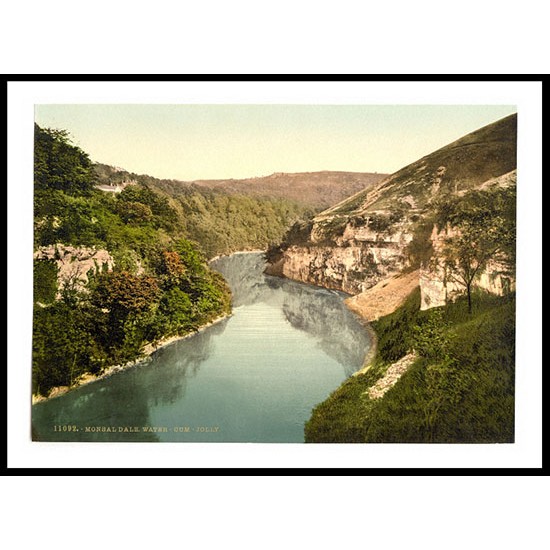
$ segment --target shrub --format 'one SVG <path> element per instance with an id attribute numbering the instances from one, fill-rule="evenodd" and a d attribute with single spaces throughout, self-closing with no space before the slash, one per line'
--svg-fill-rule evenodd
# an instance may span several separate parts
<path id="1" fill-rule="evenodd" d="M 37 260 L 35 259 L 33 263 L 33 278 L 34 300 L 36 302 L 40 302 L 44 304 L 49 304 L 55 300 L 58 288 L 57 279 L 58 268 L 55 260 Z"/>

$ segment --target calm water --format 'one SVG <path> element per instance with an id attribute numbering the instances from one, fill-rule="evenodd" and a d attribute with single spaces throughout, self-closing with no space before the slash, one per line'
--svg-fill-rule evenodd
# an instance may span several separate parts
<path id="1" fill-rule="evenodd" d="M 193 336 L 160 349 L 145 363 L 33 407 L 33 429 L 39 439 L 66 441 L 302 442 L 304 424 L 315 405 L 323 400 L 349 376 L 361 366 L 370 345 L 368 334 L 343 303 L 344 294 L 265 275 L 262 254 L 235 254 L 214 261 L 211 266 L 224 275 L 233 290 L 234 313 L 231 317 Z M 75 426 L 78 432 L 59 431 L 65 426 Z"/>

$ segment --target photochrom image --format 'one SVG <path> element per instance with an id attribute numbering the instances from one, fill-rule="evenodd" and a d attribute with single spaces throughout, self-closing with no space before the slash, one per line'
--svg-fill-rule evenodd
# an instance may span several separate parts
<path id="1" fill-rule="evenodd" d="M 84 442 L 397 443 L 514 443 L 515 379 L 516 107 L 503 105 L 79 104 L 35 104 L 34 149 L 34 296 L 32 350 L 32 440 L 38 441 Z"/>

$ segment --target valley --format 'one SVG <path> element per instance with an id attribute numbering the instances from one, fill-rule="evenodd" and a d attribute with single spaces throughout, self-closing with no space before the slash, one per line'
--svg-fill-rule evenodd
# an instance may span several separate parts
<path id="1" fill-rule="evenodd" d="M 43 399 L 101 375 L 117 364 L 135 364 L 163 342 L 189 337 L 198 344 L 195 367 L 175 368 L 194 348 L 189 344 L 179 346 L 181 355 L 165 351 L 168 372 L 180 380 L 172 397 L 168 387 L 157 388 L 166 406 L 156 412 L 188 425 L 168 410 L 174 401 L 187 410 L 183 397 L 190 378 L 208 358 L 200 347 L 239 322 L 230 317 L 245 307 L 251 316 L 242 330 L 257 336 L 268 316 L 294 351 L 287 353 L 269 338 L 270 350 L 245 355 L 251 377 L 262 376 L 257 369 L 283 353 L 285 378 L 291 376 L 302 360 L 296 334 L 308 335 L 309 375 L 299 381 L 305 395 L 310 389 L 315 361 L 326 364 L 328 381 L 300 414 L 306 442 L 371 443 L 467 443 L 510 442 L 514 441 L 516 151 L 517 115 L 512 115 L 464 136 L 392 174 L 329 171 L 275 174 L 250 179 L 178 181 L 131 173 L 119 168 L 92 162 L 86 153 L 71 144 L 63 132 L 36 128 L 35 173 L 35 299 L 33 349 L 33 393 Z M 152 374 L 143 375 L 139 416 L 145 424 L 152 411 L 147 391 Z M 245 388 L 249 383 L 233 362 L 227 367 Z M 264 250 L 266 255 L 255 253 L 234 263 L 231 253 Z M 277 313 L 257 307 L 277 300 Z M 198 330 L 225 316 L 224 320 L 199 335 Z M 246 441 L 247 435 L 237 430 L 232 441 Z M 123 388 L 111 377 L 104 387 Z M 129 419 L 111 419 L 111 425 L 125 425 Z M 132 401 L 131 393 L 124 391 L 124 403 Z M 301 441 L 294 426 L 291 441 Z M 226 376 L 211 365 L 213 376 Z M 210 411 L 208 425 L 218 425 Z M 165 426 L 161 416 L 150 421 Z M 217 262 L 223 264 L 222 276 L 216 270 Z M 254 441 L 272 440 L 264 434 Z"/>

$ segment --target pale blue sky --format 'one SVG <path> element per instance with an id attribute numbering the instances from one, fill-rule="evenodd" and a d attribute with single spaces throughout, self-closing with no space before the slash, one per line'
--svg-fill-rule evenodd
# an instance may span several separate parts
<path id="1" fill-rule="evenodd" d="M 188 180 L 222 178 L 240 178 L 269 175 L 274 172 L 295 172 L 329 170 L 391 173 L 474 130 L 515 112 L 515 106 L 497 105 L 226 105 L 113 104 L 95 105 L 74 104 L 70 105 L 35 105 L 35 120 L 41 127 L 68 129 L 74 142 L 85 150 L 93 160 L 161 178 Z"/>

